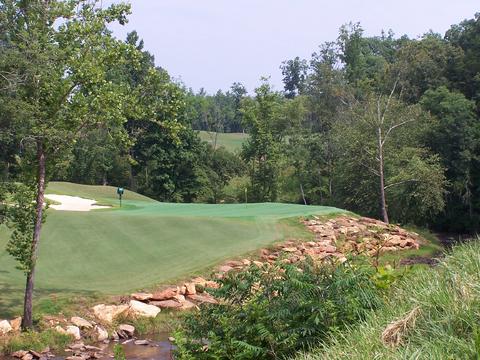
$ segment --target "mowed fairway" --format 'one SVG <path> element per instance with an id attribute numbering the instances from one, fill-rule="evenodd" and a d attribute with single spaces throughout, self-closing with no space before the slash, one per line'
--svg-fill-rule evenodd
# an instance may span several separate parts
<path id="1" fill-rule="evenodd" d="M 234 152 L 240 150 L 244 141 L 248 138 L 248 134 L 242 133 L 218 133 L 216 141 L 217 147 L 224 146 L 228 150 Z M 216 132 L 199 131 L 199 135 L 202 140 L 207 142 L 212 145 L 214 145 Z"/>
<path id="2" fill-rule="evenodd" d="M 86 212 L 79 212 L 48 210 L 48 217 L 42 233 L 36 281 L 37 297 L 52 294 L 120 294 L 185 277 L 215 264 L 226 258 L 234 257 L 285 238 L 285 226 L 279 226 L 279 220 L 283 218 L 314 214 L 326 214 L 342 211 L 335 208 L 282 204 L 226 204 L 218 205 L 161 203 L 131 192 L 126 192 L 123 207 L 119 210 L 114 187 L 89 186 L 64 183 L 51 183 L 47 192 L 57 194 L 72 195 L 95 199 L 101 204 L 115 204 L 116 208 Z M 14 314 L 20 307 L 24 282 L 23 274 L 15 268 L 15 262 L 4 250 L 8 235 L 4 227 L 0 233 L 0 317 Z"/>

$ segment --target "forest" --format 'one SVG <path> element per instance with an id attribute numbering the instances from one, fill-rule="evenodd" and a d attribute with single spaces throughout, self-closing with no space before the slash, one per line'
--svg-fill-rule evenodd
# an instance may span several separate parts
<path id="1" fill-rule="evenodd" d="M 118 105 L 115 98 L 107 99 L 125 121 L 107 127 L 101 122 L 91 124 L 71 146 L 71 150 L 58 156 L 55 167 L 47 168 L 48 179 L 90 184 L 107 184 L 125 187 L 162 201 L 181 202 L 243 202 L 247 191 L 249 202 L 281 202 L 335 206 L 387 221 L 417 224 L 448 232 L 473 233 L 480 228 L 480 120 L 480 14 L 453 26 L 444 35 L 430 32 L 418 38 L 398 37 L 391 31 L 372 37 L 365 36 L 361 24 L 350 23 L 340 27 L 337 39 L 320 45 L 309 59 L 294 58 L 279 64 L 284 84 L 283 91 L 273 89 L 267 77 L 260 79 L 257 89 L 247 89 L 240 83 L 234 83 L 228 91 L 206 94 L 204 90 L 196 92 L 173 80 L 148 51 L 136 32 L 129 33 L 123 45 L 137 52 L 125 52 L 123 60 L 109 65 L 105 77 L 112 86 L 129 88 L 135 99 Z M 0 162 L 4 179 L 17 179 L 22 172 L 22 150 L 27 154 L 29 146 L 11 123 L 11 113 L 18 106 L 9 93 L 0 100 L 5 109 L 0 116 L 2 130 Z M 242 132 L 249 135 L 240 152 L 201 142 L 197 130 L 213 132 Z"/>

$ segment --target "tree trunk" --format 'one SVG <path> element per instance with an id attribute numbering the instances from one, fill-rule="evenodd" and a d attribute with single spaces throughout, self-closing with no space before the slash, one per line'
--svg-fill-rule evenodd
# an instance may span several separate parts
<path id="1" fill-rule="evenodd" d="M 300 183 L 300 187 L 302 198 L 305 206 L 306 204 L 307 206 L 307 203 L 305 197 L 305 196 L 303 188 L 302 183 Z"/>
<path id="2" fill-rule="evenodd" d="M 383 149 L 381 128 L 379 126 L 378 131 L 378 144 L 379 166 L 380 189 L 380 199 L 381 215 L 385 223 L 389 223 L 388 215 L 387 211 L 386 202 L 385 192 L 384 169 Z"/>
<path id="3" fill-rule="evenodd" d="M 36 209 L 34 232 L 31 248 L 32 251 L 31 256 L 31 267 L 29 272 L 27 275 L 26 286 L 24 300 L 24 309 L 22 323 L 22 329 L 24 330 L 31 329 L 33 325 L 32 310 L 32 302 L 34 286 L 35 272 L 38 248 L 42 223 L 45 186 L 46 160 L 44 145 L 40 140 L 37 144 L 37 155 L 38 167 L 37 186 Z"/>

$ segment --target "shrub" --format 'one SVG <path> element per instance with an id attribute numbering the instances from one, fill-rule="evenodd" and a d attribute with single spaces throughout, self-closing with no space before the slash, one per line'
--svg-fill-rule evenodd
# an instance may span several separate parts
<path id="1" fill-rule="evenodd" d="M 219 358 L 238 359 L 277 359 L 319 343 L 333 330 L 338 330 L 365 317 L 367 312 L 378 307 L 382 302 L 382 291 L 375 284 L 373 268 L 356 263 L 332 264 L 318 265 L 311 261 L 307 261 L 296 266 L 279 263 L 271 268 L 252 266 L 247 270 L 239 273 L 229 273 L 221 282 L 223 286 L 213 294 L 222 300 L 220 305 L 204 305 L 199 312 L 188 314 L 176 334 L 177 352 L 178 358 L 191 359 L 215 359 Z"/>

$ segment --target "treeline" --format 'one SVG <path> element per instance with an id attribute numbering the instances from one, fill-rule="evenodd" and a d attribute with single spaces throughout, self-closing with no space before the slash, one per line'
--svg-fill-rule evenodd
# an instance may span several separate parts
<path id="1" fill-rule="evenodd" d="M 322 44 L 310 59 L 295 58 L 281 63 L 285 91 L 274 91 L 266 78 L 251 95 L 242 84 L 236 83 L 227 91 L 208 96 L 203 90 L 196 93 L 171 79 L 166 70 L 156 67 L 153 58 L 135 32 L 128 34 L 125 44 L 135 47 L 142 56 L 126 60 L 110 69 L 109 76 L 114 84 L 128 84 L 137 100 L 125 110 L 129 120 L 116 128 L 99 126 L 82 132 L 70 153 L 57 159 L 55 167 L 47 170 L 51 179 L 91 184 L 121 185 L 162 201 L 191 202 L 244 202 L 248 193 L 248 201 L 275 201 L 336 206 L 389 221 L 421 224 L 448 231 L 473 232 L 480 228 L 480 14 L 453 27 L 443 36 L 429 32 L 419 39 L 397 38 L 391 32 L 372 37 L 365 36 L 360 24 L 343 25 L 336 41 Z M 232 153 L 223 148 L 215 148 L 201 141 L 196 130 L 223 132 L 247 132 L 249 136 L 240 153 Z M 22 143 L 3 132 L 1 162 L 4 178 L 14 179 L 19 174 Z"/>

